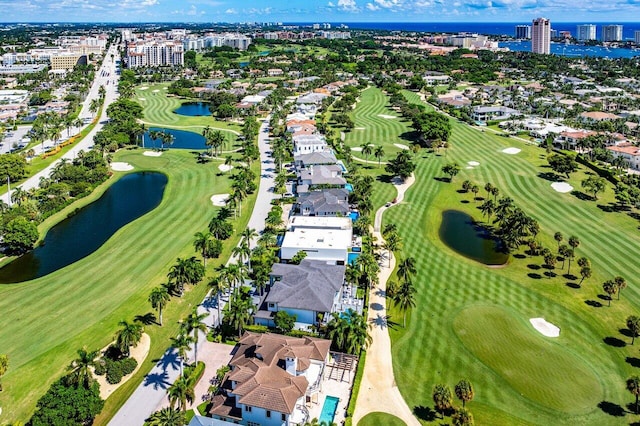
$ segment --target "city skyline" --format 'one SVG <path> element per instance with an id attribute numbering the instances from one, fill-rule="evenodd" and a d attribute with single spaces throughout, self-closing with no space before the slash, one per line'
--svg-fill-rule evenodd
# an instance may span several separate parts
<path id="1" fill-rule="evenodd" d="M 409 22 L 529 22 L 536 17 L 544 17 L 557 22 L 591 21 L 596 22 L 627 22 L 630 16 L 640 16 L 640 2 L 636 0 L 614 0 L 605 4 L 587 0 L 578 5 L 567 0 L 556 1 L 514 0 L 456 0 L 452 2 L 437 0 L 313 0 L 302 3 L 294 3 L 283 0 L 249 0 L 241 4 L 228 0 L 124 0 L 113 8 L 111 0 L 0 0 L 0 7 L 3 11 L 2 22 L 255 22 Z"/>

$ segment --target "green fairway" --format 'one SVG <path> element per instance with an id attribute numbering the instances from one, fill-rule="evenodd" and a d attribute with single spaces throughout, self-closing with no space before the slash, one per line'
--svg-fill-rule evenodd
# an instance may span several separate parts
<path id="1" fill-rule="evenodd" d="M 204 230 L 216 210 L 210 202 L 210 195 L 229 192 L 230 184 L 228 177 L 218 173 L 217 162 L 198 164 L 193 154 L 187 150 L 170 150 L 157 157 L 143 156 L 140 150 L 117 152 L 114 159 L 132 164 L 136 170 L 159 170 L 169 177 L 162 203 L 154 210 L 122 228 L 95 252 L 70 266 L 41 278 L 21 284 L 0 285 L 0 353 L 8 353 L 11 367 L 3 378 L 4 391 L 0 393 L 0 405 L 3 409 L 1 421 L 27 420 L 37 400 L 54 380 L 62 374 L 77 350 L 85 345 L 90 349 L 102 348 L 111 341 L 120 320 L 153 312 L 147 300 L 150 290 L 166 280 L 166 274 L 177 257 L 195 255 L 192 245 L 194 233 Z M 101 424 L 122 403 L 169 344 L 169 337 L 177 333 L 177 321 L 196 304 L 200 302 L 206 292 L 206 286 L 202 284 L 186 292 L 182 299 L 172 298 L 164 312 L 164 326 L 148 325 L 144 328 L 151 337 L 152 346 L 149 356 L 136 376 L 110 397 L 102 416 L 95 424 Z M 239 238 L 235 236 L 226 242 L 222 258 L 207 262 L 208 274 L 227 257 Z M 245 228 L 256 195 L 245 201 L 244 215 L 233 224 L 237 231 Z M 59 221 L 77 206 L 73 205 L 57 215 Z M 111 179 L 97 191 L 104 191 L 115 179 Z"/>
<path id="2" fill-rule="evenodd" d="M 407 424 L 400 419 L 392 415 L 386 413 L 380 412 L 375 412 L 367 415 L 362 418 L 358 424 L 358 426 L 403 426 Z"/>
<path id="3" fill-rule="evenodd" d="M 203 129 L 207 126 L 218 130 L 222 130 L 230 143 L 226 145 L 225 150 L 234 142 L 240 130 L 240 126 L 234 123 L 218 121 L 209 116 L 187 116 L 176 114 L 172 112 L 185 102 L 194 102 L 198 100 L 183 99 L 166 94 L 169 84 L 165 83 L 160 84 L 144 85 L 136 88 L 134 100 L 143 106 L 144 122 L 148 127 L 155 126 L 172 128 L 189 131 L 201 134 Z"/>
<path id="4" fill-rule="evenodd" d="M 365 143 L 383 146 L 385 154 L 381 160 L 385 161 L 395 156 L 402 149 L 393 144 L 408 146 L 413 142 L 400 136 L 403 135 L 407 136 L 411 131 L 409 123 L 402 119 L 399 113 L 390 108 L 388 97 L 379 89 L 375 87 L 371 87 L 361 92 L 360 99 L 352 116 L 355 124 L 353 129 L 345 135 L 345 145 L 351 148 L 358 148 Z M 364 159 L 365 157 L 361 152 L 352 151 L 353 156 Z M 377 158 L 370 154 L 367 160 L 377 162 Z"/>
<path id="5" fill-rule="evenodd" d="M 431 392 L 435 383 L 445 383 L 452 387 L 463 377 L 468 377 L 475 386 L 476 396 L 469 406 L 478 424 L 619 424 L 623 415 L 625 424 L 640 419 L 625 408 L 634 398 L 625 389 L 625 378 L 638 373 L 638 352 L 621 330 L 628 315 L 637 314 L 640 306 L 640 290 L 637 280 L 637 260 L 640 256 L 638 221 L 625 213 L 605 211 L 614 197 L 610 186 L 597 202 L 582 200 L 570 193 L 557 193 L 543 174 L 548 172 L 545 150 L 482 131 L 454 122 L 450 148 L 443 155 L 423 154 L 417 156 L 416 183 L 409 189 L 404 203 L 385 214 L 385 222 L 395 222 L 403 239 L 403 253 L 416 259 L 418 270 L 416 302 L 406 329 L 396 325 L 391 331 L 395 378 L 410 407 L 433 407 Z M 561 231 L 566 238 L 575 234 L 582 242 L 576 250 L 576 257 L 585 256 L 591 260 L 594 275 L 577 288 L 569 286 L 561 262 L 556 265 L 556 278 L 543 277 L 540 257 L 519 256 L 503 268 L 490 268 L 455 253 L 439 240 L 438 233 L 443 211 L 452 208 L 464 211 L 481 221 L 481 214 L 470 195 L 457 193 L 466 178 L 483 188 L 488 181 L 500 189 L 500 196 L 511 196 L 519 207 L 539 221 L 541 227 L 540 242 L 555 251 L 554 232 Z M 603 295 L 602 282 L 620 274 L 630 283 L 619 301 L 614 300 L 609 309 Z M 555 340 L 537 334 L 527 322 L 532 317 L 542 317 L 561 328 L 561 336 Z M 440 181 L 442 164 L 455 160 L 463 168 L 452 184 Z M 585 173 L 582 169 L 567 182 L 578 190 Z M 523 150 L 514 156 L 501 152 L 509 146 Z M 466 169 L 468 161 L 477 161 L 481 165 Z M 396 319 L 401 315 L 392 308 L 389 313 Z M 572 273 L 579 275 L 574 261 Z M 491 326 L 500 328 L 492 335 Z M 484 312 L 488 305 L 496 310 Z M 482 188 L 478 196 L 487 196 Z M 527 353 L 527 347 L 538 353 Z"/>

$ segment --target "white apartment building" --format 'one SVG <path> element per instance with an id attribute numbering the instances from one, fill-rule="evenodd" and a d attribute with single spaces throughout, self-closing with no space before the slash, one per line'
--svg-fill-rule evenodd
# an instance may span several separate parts
<path id="1" fill-rule="evenodd" d="M 581 41 L 596 40 L 596 26 L 592 24 L 584 24 L 580 25 L 577 25 L 576 38 L 577 40 Z"/>
<path id="2" fill-rule="evenodd" d="M 334 39 L 348 39 L 352 38 L 350 32 L 346 31 L 320 31 L 319 33 L 322 38 L 329 39 L 329 40 Z"/>
<path id="3" fill-rule="evenodd" d="M 622 36 L 623 30 L 623 25 L 603 25 L 602 30 L 602 41 L 620 41 L 624 38 Z"/>
<path id="4" fill-rule="evenodd" d="M 546 18 L 535 18 L 532 23 L 532 40 L 531 44 L 533 53 L 546 54 L 550 54 L 550 50 L 551 28 L 550 20 Z"/>
<path id="5" fill-rule="evenodd" d="M 515 28 L 515 35 L 516 39 L 522 40 L 525 39 L 530 39 L 531 37 L 531 26 L 529 25 L 517 25 Z"/>
<path id="6" fill-rule="evenodd" d="M 636 44 L 640 44 L 640 31 L 635 31 L 634 34 L 634 40 Z"/>
<path id="7" fill-rule="evenodd" d="M 143 66 L 184 66 L 184 50 L 181 42 L 167 41 L 154 41 L 145 43 L 129 43 L 127 46 L 126 60 L 128 67 L 133 68 Z"/>

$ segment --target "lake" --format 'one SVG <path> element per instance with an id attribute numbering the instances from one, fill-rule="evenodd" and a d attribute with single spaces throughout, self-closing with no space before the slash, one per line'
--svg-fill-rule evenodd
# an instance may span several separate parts
<path id="1" fill-rule="evenodd" d="M 174 143 L 169 146 L 165 146 L 165 148 L 174 149 L 174 148 L 181 149 L 208 149 L 205 143 L 205 138 L 199 133 L 192 132 L 181 130 L 152 127 L 144 135 L 144 148 L 161 148 L 161 139 L 153 140 L 149 136 L 149 131 L 154 131 L 167 132 L 171 134 L 175 137 Z"/>
<path id="2" fill-rule="evenodd" d="M 211 114 L 209 108 L 211 104 L 206 102 L 186 102 L 172 112 L 176 114 L 186 116 L 210 116 Z"/>
<path id="3" fill-rule="evenodd" d="M 63 268 L 93 253 L 105 243 L 119 229 L 154 209 L 160 204 L 168 178 L 163 173 L 149 172 L 140 172 L 124 176 L 110 187 L 105 192 L 98 200 L 78 210 L 76 214 L 60 222 L 49 230 L 42 245 L 16 259 L 0 269 L 0 283 L 14 283 L 26 281 L 41 277 Z"/>
<path id="4" fill-rule="evenodd" d="M 488 230 L 474 221 L 472 217 L 463 212 L 455 210 L 445 210 L 442 215 L 442 221 L 439 232 L 440 239 L 449 247 L 460 254 L 464 256 L 488 265 L 504 265 L 508 260 L 508 255 L 502 249 L 502 245 L 501 241 L 493 237 Z"/>

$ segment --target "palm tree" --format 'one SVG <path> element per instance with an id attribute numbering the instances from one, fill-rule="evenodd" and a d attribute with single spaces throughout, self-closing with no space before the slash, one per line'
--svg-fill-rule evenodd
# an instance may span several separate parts
<path id="1" fill-rule="evenodd" d="M 444 420 L 444 411 L 451 409 L 453 400 L 451 391 L 449 387 L 442 384 L 438 384 L 434 387 L 432 395 L 436 410 L 440 413 Z"/>
<path id="2" fill-rule="evenodd" d="M 491 199 L 487 199 L 480 205 L 480 209 L 483 214 L 483 215 L 487 216 L 487 220 L 490 220 L 492 215 L 495 213 L 496 207 L 495 202 Z"/>
<path id="3" fill-rule="evenodd" d="M 197 347 L 199 339 L 199 333 L 200 331 L 206 334 L 208 327 L 203 321 L 209 316 L 205 313 L 199 314 L 196 307 L 194 309 L 187 317 L 182 324 L 183 329 L 186 335 L 193 332 L 194 352 L 194 361 L 197 365 Z"/>
<path id="4" fill-rule="evenodd" d="M 169 146 L 171 146 L 175 141 L 175 136 L 167 131 L 165 131 L 161 133 L 161 138 L 160 138 L 162 146 L 162 150 L 164 150 L 164 148 L 165 144 Z"/>
<path id="5" fill-rule="evenodd" d="M 334 312 L 330 321 L 327 325 L 327 337 L 331 339 L 338 350 L 352 354 L 357 354 L 371 343 L 372 339 L 368 332 L 369 326 L 364 316 L 349 308 L 347 311 L 340 313 Z"/>
<path id="6" fill-rule="evenodd" d="M 580 286 L 584 280 L 590 278 L 592 275 L 592 271 L 590 267 L 589 266 L 585 266 L 580 269 L 581 279 L 581 280 L 579 284 Z"/>
<path id="7" fill-rule="evenodd" d="M 68 368 L 71 371 L 68 377 L 71 383 L 77 386 L 82 386 L 89 389 L 94 381 L 90 368 L 91 367 L 95 367 L 95 362 L 100 352 L 97 350 L 89 352 L 85 348 L 77 350 L 78 357 L 72 361 Z"/>
<path id="8" fill-rule="evenodd" d="M 244 241 L 239 245 L 237 246 L 232 249 L 232 254 L 237 258 L 239 262 L 244 263 L 246 258 L 246 260 L 248 263 L 248 268 L 251 269 L 250 262 L 251 251 Z"/>
<path id="9" fill-rule="evenodd" d="M 373 154 L 373 148 L 370 143 L 365 143 L 361 145 L 362 151 L 361 150 L 362 153 L 365 157 L 365 161 L 369 162 L 368 161 L 368 156 L 372 154 Z"/>
<path id="10" fill-rule="evenodd" d="M 251 247 L 251 240 L 259 236 L 255 229 L 251 228 L 247 227 L 249 228 L 246 228 L 242 231 L 241 236 L 243 240 L 248 246 L 250 249 Z"/>
<path id="11" fill-rule="evenodd" d="M 556 232 L 554 235 L 554 239 L 556 240 L 558 247 L 558 251 L 560 248 L 560 244 L 563 240 L 563 236 L 561 232 Z"/>
<path id="12" fill-rule="evenodd" d="M 635 336 L 636 338 L 640 332 L 640 317 L 639 317 L 632 315 L 628 317 L 627 316 L 626 323 L 627 327 L 630 331 L 632 334 L 632 342 L 631 344 L 633 345 L 635 340 Z"/>
<path id="13" fill-rule="evenodd" d="M 388 257 L 388 267 L 390 268 L 392 253 L 398 250 L 402 247 L 402 239 L 397 233 L 393 233 L 386 236 L 385 241 L 383 244 L 383 248 L 387 251 Z"/>
<path id="14" fill-rule="evenodd" d="M 148 299 L 153 309 L 157 309 L 159 318 L 159 323 L 162 327 L 162 316 L 163 310 L 166 305 L 170 299 L 170 295 L 168 290 L 166 286 L 160 286 L 153 289 L 150 294 Z"/>
<path id="15" fill-rule="evenodd" d="M 251 299 L 243 289 L 237 289 L 230 295 L 229 302 L 225 307 L 225 313 L 224 318 L 226 322 L 234 328 L 238 330 L 238 337 L 240 337 L 243 329 L 250 322 L 253 309 L 253 304 Z"/>
<path id="16" fill-rule="evenodd" d="M 153 413 L 149 418 L 145 424 L 149 426 L 184 426 L 186 422 L 185 412 L 169 407 L 167 407 Z"/>
<path id="17" fill-rule="evenodd" d="M 637 415 L 638 413 L 638 401 L 640 394 L 640 377 L 636 376 L 633 376 L 626 380 L 626 389 L 635 396 L 635 411 Z"/>
<path id="18" fill-rule="evenodd" d="M 6 372 L 8 368 L 9 364 L 9 359 L 8 355 L 4 354 L 0 354 L 0 392 L 3 390 L 2 385 L 1 379 L 2 377 Z"/>
<path id="19" fill-rule="evenodd" d="M 89 110 L 95 117 L 96 112 L 99 110 L 100 106 L 100 101 L 97 99 L 92 99 L 89 106 Z"/>
<path id="20" fill-rule="evenodd" d="M 122 353 L 128 357 L 130 354 L 130 346 L 137 346 L 142 337 L 143 329 L 141 325 L 134 322 L 130 324 L 127 320 L 123 320 L 118 323 L 121 328 L 116 334 L 116 346 Z"/>
<path id="21" fill-rule="evenodd" d="M 621 290 L 626 288 L 627 287 L 627 283 L 625 279 L 624 278 L 620 276 L 615 276 L 614 281 L 615 285 L 616 283 L 618 300 L 620 299 L 620 294 Z"/>
<path id="22" fill-rule="evenodd" d="M 466 403 L 472 400 L 474 396 L 474 391 L 472 385 L 468 379 L 462 379 L 456 384 L 454 389 L 456 394 L 457 398 L 461 400 L 463 404 L 463 408 L 465 407 Z"/>
<path id="23" fill-rule="evenodd" d="M 194 389 L 195 385 L 194 381 L 192 377 L 186 377 L 182 375 L 171 385 L 167 391 L 169 398 L 171 408 L 174 408 L 177 402 L 178 409 L 184 412 L 187 408 L 187 402 L 193 403 L 195 397 L 195 393 Z"/>
<path id="24" fill-rule="evenodd" d="M 617 289 L 617 287 L 614 281 L 612 280 L 608 280 L 603 283 L 603 289 L 608 295 L 608 299 L 609 301 L 608 306 L 610 307 L 611 302 L 612 298 L 612 295 L 616 293 Z"/>
<path id="25" fill-rule="evenodd" d="M 477 195 L 479 191 L 479 186 L 477 185 L 472 185 L 470 189 L 471 191 L 474 195 L 474 201 L 477 201 Z"/>
<path id="26" fill-rule="evenodd" d="M 415 261 L 413 257 L 402 258 L 398 266 L 398 271 L 395 273 L 400 281 L 410 281 L 411 279 L 415 275 L 417 271 Z"/>
<path id="27" fill-rule="evenodd" d="M 212 245 L 212 234 L 209 232 L 198 232 L 195 234 L 194 249 L 200 251 L 203 258 L 203 265 L 206 269 L 206 260 L 208 255 L 211 251 Z"/>
<path id="28" fill-rule="evenodd" d="M 184 333 L 180 333 L 177 337 L 171 338 L 171 347 L 175 349 L 177 353 L 180 358 L 180 374 L 183 375 L 183 366 L 185 362 L 187 362 L 188 351 L 193 340 L 192 337 Z"/>
<path id="29" fill-rule="evenodd" d="M 182 295 L 184 288 L 184 284 L 190 284 L 194 285 L 201 281 L 204 276 L 204 266 L 193 256 L 187 259 L 178 258 L 175 264 L 171 268 L 168 274 L 168 278 L 174 281 L 177 285 L 179 294 Z"/>
<path id="30" fill-rule="evenodd" d="M 473 426 L 474 422 L 472 414 L 467 409 L 463 407 L 464 408 L 456 410 L 452 417 L 452 424 L 455 426 Z"/>
<path id="31" fill-rule="evenodd" d="M 487 193 L 487 199 L 488 199 L 492 192 L 492 189 L 495 187 L 490 183 L 489 182 L 485 184 L 484 188 Z"/>
<path id="32" fill-rule="evenodd" d="M 374 150 L 373 154 L 378 160 L 378 165 L 380 168 L 381 164 L 381 159 L 385 154 L 384 149 L 382 145 L 377 145 Z"/>
<path id="33" fill-rule="evenodd" d="M 414 295 L 416 291 L 411 281 L 402 281 L 402 283 L 393 293 L 393 302 L 396 307 L 398 307 L 403 314 L 403 328 L 406 328 L 406 311 L 414 307 L 415 307 L 415 300 Z"/>
<path id="34" fill-rule="evenodd" d="M 228 289 L 227 283 L 222 279 L 221 275 L 217 275 L 217 276 L 213 278 L 209 281 L 208 286 L 211 290 L 212 294 L 215 293 L 216 297 L 216 302 L 218 317 L 217 316 L 219 322 L 221 318 L 221 310 L 220 306 L 221 298 L 221 294 Z"/>

